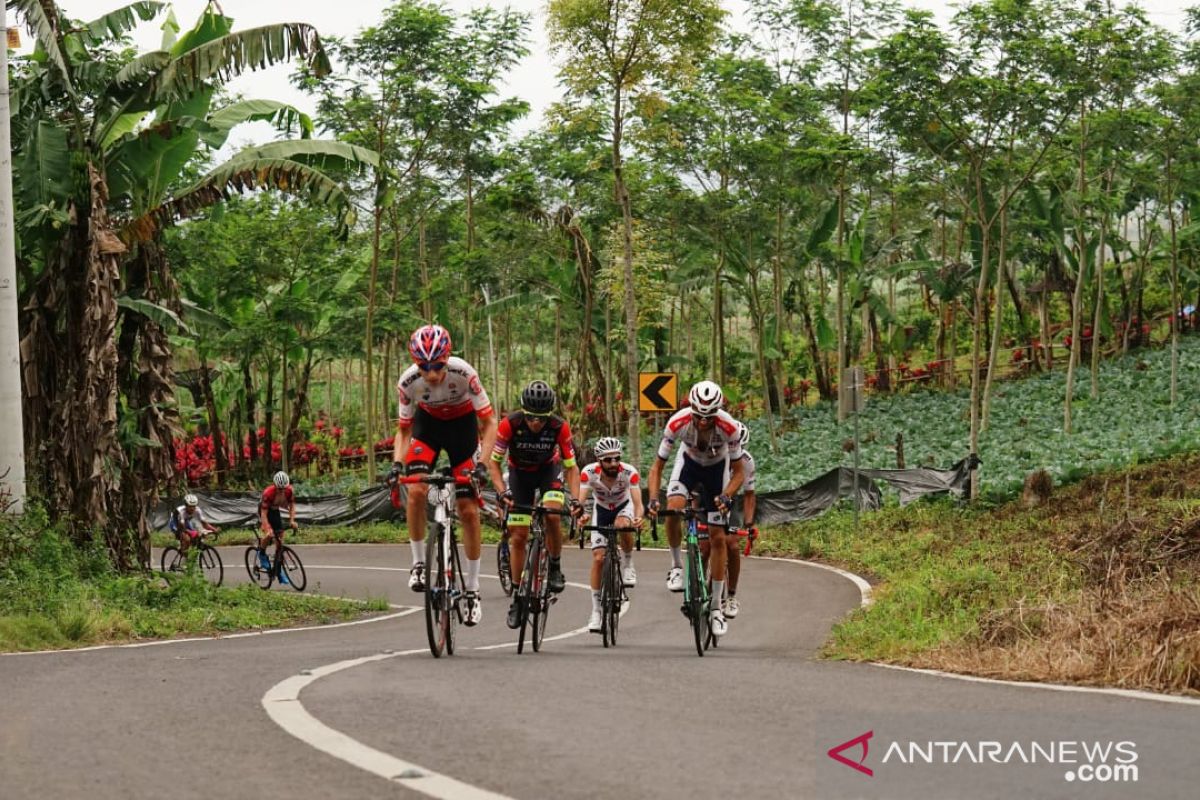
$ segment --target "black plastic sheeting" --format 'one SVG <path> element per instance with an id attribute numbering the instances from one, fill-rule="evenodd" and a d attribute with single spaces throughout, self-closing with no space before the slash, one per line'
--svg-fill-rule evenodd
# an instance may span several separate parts
<path id="1" fill-rule="evenodd" d="M 905 469 L 859 469 L 857 489 L 861 510 L 874 510 L 882 506 L 882 494 L 876 481 L 885 482 L 897 491 L 902 505 L 926 496 L 947 495 L 964 499 L 969 492 L 970 472 L 980 463 L 976 457 L 967 457 L 948 469 L 919 468 Z M 847 467 L 837 467 L 795 489 L 757 493 L 756 522 L 761 526 L 811 519 L 823 513 L 844 497 L 853 497 L 855 492 L 854 469 Z M 363 491 L 355 497 L 329 496 L 296 500 L 296 521 L 302 526 L 331 526 L 370 522 L 404 522 L 403 487 L 400 508 L 393 508 L 390 490 L 384 485 Z M 257 527 L 259 493 L 194 492 L 200 499 L 205 518 L 218 527 Z M 151 528 L 164 529 L 177 502 L 160 506 L 151 517 Z M 491 489 L 484 489 L 485 512 L 494 510 L 496 498 Z M 738 522 L 741 504 L 737 502 L 734 523 Z"/>

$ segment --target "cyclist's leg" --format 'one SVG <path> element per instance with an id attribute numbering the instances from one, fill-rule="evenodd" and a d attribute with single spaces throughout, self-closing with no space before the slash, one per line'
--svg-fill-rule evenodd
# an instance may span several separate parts
<path id="1" fill-rule="evenodd" d="M 681 449 L 677 454 L 667 486 L 667 508 L 673 510 L 680 510 L 686 507 L 688 488 L 682 481 L 685 467 L 690 461 Z M 666 521 L 667 536 L 669 548 L 671 553 L 673 569 L 682 569 L 682 521 L 677 517 L 668 517 Z"/>
<path id="2" fill-rule="evenodd" d="M 565 580 L 561 567 L 562 537 L 561 518 L 556 515 L 545 515 L 546 546 L 549 554 L 549 583 L 551 592 L 561 592 L 565 587 Z M 551 509 L 562 510 L 565 499 L 562 489 L 562 472 L 560 464 L 553 464 L 540 470 L 540 483 L 542 491 L 542 504 Z"/>
<path id="3" fill-rule="evenodd" d="M 440 452 L 444 431 L 442 422 L 419 408 L 414 423 L 413 434 L 407 451 L 404 455 L 405 475 L 429 474 Z M 426 535 L 428 487 L 425 483 L 406 484 L 406 516 L 410 540 L 410 549 L 414 566 L 424 562 L 424 540 Z"/>
<path id="4" fill-rule="evenodd" d="M 634 534 L 626 532 L 619 534 L 619 547 L 618 551 L 623 580 L 627 588 L 636 586 L 636 573 L 633 563 L 633 552 Z M 632 499 L 616 512 L 616 527 L 631 527 L 633 523 L 634 511 Z"/>
<path id="5" fill-rule="evenodd" d="M 510 562 L 514 585 L 520 584 L 526 557 L 530 522 L 530 514 L 524 513 L 509 514 L 510 554 Z M 513 503 L 519 506 L 531 506 L 538 486 L 537 473 L 515 469 L 509 471 L 509 489 L 513 495 Z"/>
<path id="6" fill-rule="evenodd" d="M 741 562 L 741 552 L 742 546 L 738 537 L 727 536 L 727 554 L 728 596 L 733 597 L 736 593 L 740 576 Z"/>
<path id="7" fill-rule="evenodd" d="M 455 487 L 456 504 L 462 531 L 463 546 L 466 557 L 464 568 L 465 590 L 468 595 L 468 613 L 471 624 L 477 624 L 481 619 L 481 607 L 478 599 L 481 562 L 481 521 L 475 491 L 471 485 Z M 447 436 L 444 443 L 454 476 L 473 477 L 475 464 L 474 455 L 479 446 L 477 417 L 473 411 L 446 423 Z"/>
<path id="8" fill-rule="evenodd" d="M 548 508 L 559 510 L 563 508 L 565 497 L 563 490 L 562 469 L 560 464 L 552 464 L 542 469 L 540 473 L 540 483 L 542 491 L 542 503 Z M 545 528 L 547 537 L 548 551 L 553 560 L 559 560 L 563 546 L 561 518 L 556 515 L 547 515 L 545 519 Z"/>
<path id="9" fill-rule="evenodd" d="M 601 594 L 602 572 L 607 543 L 606 537 L 597 532 L 591 532 L 592 564 L 590 574 L 590 582 L 592 605 L 588 625 L 589 631 L 596 632 L 601 631 Z M 591 524 L 596 526 L 613 525 L 617 511 L 602 508 L 597 505 L 593 511 Z"/>

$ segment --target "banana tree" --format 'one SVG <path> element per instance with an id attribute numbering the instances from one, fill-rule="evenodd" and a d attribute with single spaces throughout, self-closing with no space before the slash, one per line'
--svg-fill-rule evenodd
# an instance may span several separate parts
<path id="1" fill-rule="evenodd" d="M 267 118 L 304 127 L 302 116 L 279 105 L 245 105 L 213 110 L 217 87 L 243 72 L 298 58 L 317 71 L 328 71 L 329 63 L 317 32 L 310 25 L 292 22 L 233 32 L 231 20 L 210 3 L 193 28 L 177 38 L 178 26 L 166 20 L 163 48 L 129 59 L 122 36 L 136 24 L 164 11 L 161 3 L 139 1 L 86 25 L 66 18 L 52 0 L 7 0 L 33 34 L 37 49 L 14 70 L 13 127 L 18 237 L 24 284 L 23 356 L 30 462 L 43 466 L 37 480 L 48 503 L 81 543 L 101 534 L 117 566 L 128 569 L 148 559 L 147 510 L 173 472 L 174 410 L 170 343 L 161 325 L 134 305 L 117 305 L 121 288 L 133 299 L 172 308 L 179 294 L 160 243 L 164 228 L 236 193 L 265 188 L 288 192 L 337 209 L 345 227 L 353 223 L 354 209 L 339 181 L 326 170 L 372 163 L 368 152 L 329 148 L 310 141 L 283 143 L 240 154 L 190 184 L 182 177 L 242 119 Z"/>

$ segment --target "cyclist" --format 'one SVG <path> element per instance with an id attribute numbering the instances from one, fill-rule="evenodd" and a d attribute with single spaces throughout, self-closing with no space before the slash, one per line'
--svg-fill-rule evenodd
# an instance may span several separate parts
<path id="1" fill-rule="evenodd" d="M 757 537 L 758 532 L 754 524 L 756 509 L 756 468 L 753 456 L 746 448 L 749 440 L 749 428 L 741 422 L 739 441 L 742 448 L 743 475 L 742 526 L 750 531 L 751 537 Z M 739 584 L 742 548 L 735 537 L 727 537 L 727 566 L 728 578 L 726 586 L 726 597 L 722 603 L 722 609 L 727 619 L 737 618 L 740 608 L 735 595 Z"/>
<path id="2" fill-rule="evenodd" d="M 534 380 L 521 391 L 521 409 L 500 421 L 489 463 L 489 469 L 493 485 L 503 506 L 532 505 L 535 492 L 540 488 L 542 504 L 549 508 L 561 509 L 565 499 L 563 492 L 564 478 L 571 497 L 572 506 L 576 505 L 580 479 L 569 423 L 553 413 L 556 397 L 552 388 L 544 381 Z M 511 575 L 514 585 L 519 585 L 525 559 L 530 520 L 527 514 L 511 514 L 508 518 Z M 550 514 L 545 519 L 547 548 L 550 556 L 549 587 L 551 592 L 560 593 L 565 587 L 565 579 L 561 570 L 562 534 L 560 517 Z M 515 629 L 520 626 L 520 603 L 515 593 L 506 618 L 508 626 Z M 507 456 L 508 470 L 507 489 L 500 465 Z"/>
<path id="3" fill-rule="evenodd" d="M 475 369 L 465 360 L 451 355 L 452 341 L 446 328 L 432 323 L 418 328 L 410 336 L 409 353 L 414 363 L 400 376 L 397 384 L 399 415 L 390 479 L 394 480 L 401 474 L 429 474 L 440 453 L 445 450 L 455 476 L 472 477 L 476 448 L 481 445 L 483 452 L 491 451 L 497 430 L 492 405 Z M 480 520 L 474 485 L 456 486 L 457 506 L 467 560 L 465 575 L 466 626 L 474 626 L 482 620 L 482 606 L 479 594 L 481 543 Z M 425 590 L 425 570 L 423 544 L 426 533 L 428 485 L 418 483 L 408 485 L 406 508 L 413 564 L 407 585 L 418 593 Z"/>
<path id="4" fill-rule="evenodd" d="M 179 541 L 179 548 L 182 555 L 186 557 L 189 547 L 205 533 L 215 533 L 218 529 L 205 520 L 196 495 L 189 493 L 183 499 L 183 505 L 178 506 L 171 515 L 169 522 L 169 528 Z"/>
<path id="5" fill-rule="evenodd" d="M 667 489 L 668 509 L 683 509 L 692 490 L 700 492 L 702 503 L 701 510 L 708 512 L 709 537 L 712 548 L 712 596 L 718 598 L 723 595 L 726 569 L 726 542 L 723 513 L 728 511 L 743 481 L 743 464 L 737 421 L 722 409 L 724 397 L 720 387 L 712 381 L 704 380 L 694 385 L 689 392 L 689 407 L 676 412 L 667 423 L 649 477 L 649 515 L 656 516 L 659 506 L 658 496 L 663 469 L 677 441 L 684 451 L 673 469 Z M 682 527 L 679 517 L 667 518 L 667 530 L 673 565 L 667 576 L 667 589 L 674 592 L 683 592 L 682 559 Z M 728 627 L 719 603 L 710 603 L 711 626 L 714 636 L 723 636 Z M 726 460 L 730 463 L 729 476 L 726 480 Z"/>
<path id="6" fill-rule="evenodd" d="M 260 554 L 260 563 L 263 569 L 269 571 L 272 567 L 270 560 L 266 554 L 267 547 L 274 541 L 276 562 L 283 546 L 284 530 L 281 509 L 287 507 L 289 516 L 289 527 L 295 530 L 295 500 L 288 473 L 282 470 L 275 473 L 272 484 L 263 490 L 259 507 L 260 527 L 263 532 Z M 285 573 L 281 569 L 277 578 L 282 585 L 289 582 Z"/>
<path id="7" fill-rule="evenodd" d="M 583 516 L 583 503 L 590 493 L 594 495 L 594 507 L 591 524 L 596 526 L 641 527 L 643 510 L 638 471 L 635 467 L 622 461 L 623 442 L 616 437 L 603 437 L 595 444 L 594 451 L 597 460 L 582 470 L 580 504 L 573 510 L 577 517 Z M 590 579 L 592 594 L 592 609 L 588 624 L 589 632 L 601 632 L 601 588 L 602 570 L 606 544 L 605 537 L 594 531 L 591 537 L 593 557 Z M 623 584 L 629 588 L 635 587 L 637 579 L 632 557 L 633 533 L 620 533 L 619 548 Z"/>

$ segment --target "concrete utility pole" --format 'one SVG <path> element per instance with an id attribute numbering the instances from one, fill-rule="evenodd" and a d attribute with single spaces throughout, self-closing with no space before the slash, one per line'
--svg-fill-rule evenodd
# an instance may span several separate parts
<path id="1" fill-rule="evenodd" d="M 20 349 L 18 319 L 18 295 L 15 258 L 15 235 L 12 178 L 12 160 L 8 69 L 6 4 L 0 4 L 0 29 L 5 32 L 6 40 L 0 50 L 0 417 L 5 429 L 0 435 L 0 483 L 9 492 L 14 503 L 10 511 L 23 514 L 26 491 L 24 452 Z"/>

